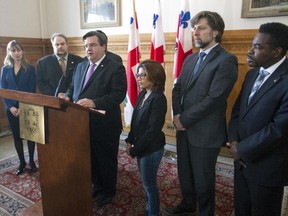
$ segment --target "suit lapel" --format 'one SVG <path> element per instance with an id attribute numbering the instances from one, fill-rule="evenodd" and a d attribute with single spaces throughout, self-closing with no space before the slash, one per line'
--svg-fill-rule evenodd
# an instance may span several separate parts
<path id="1" fill-rule="evenodd" d="M 194 77 L 192 77 L 192 82 L 191 80 L 190 85 L 189 87 L 188 85 L 186 89 L 190 88 L 197 79 L 201 74 L 202 72 L 205 68 L 209 61 L 215 57 L 219 52 L 221 48 L 220 45 L 217 45 L 216 47 L 212 49 L 203 61 L 198 70 L 198 71 Z M 195 60 L 192 65 L 194 65 L 194 67 L 192 68 L 194 68 L 197 62 L 198 58 L 193 59 Z M 191 74 L 193 70 L 194 69 L 191 69 Z M 187 82 L 186 86 L 188 84 L 188 80 Z M 198 57 L 198 54 L 197 55 Z"/>
<path id="2" fill-rule="evenodd" d="M 140 120 L 145 112 L 146 112 L 147 108 L 150 106 L 151 100 L 155 97 L 156 93 L 154 92 L 152 92 L 151 95 L 148 96 L 148 97 L 141 108 L 141 109 L 138 108 L 142 102 L 143 99 L 145 95 L 145 92 L 142 97 L 141 95 L 141 101 L 140 99 L 137 105 L 137 107 L 139 110 L 137 117 L 137 120 L 135 121 L 140 121 Z"/>
<path id="3" fill-rule="evenodd" d="M 271 75 L 263 84 L 260 88 L 255 94 L 251 100 L 251 101 L 248 107 L 247 108 L 246 112 L 252 108 L 265 94 L 281 80 L 283 74 L 287 73 L 287 62 L 288 64 L 287 58 Z M 247 101 L 253 84 L 256 78 L 254 76 L 252 83 L 249 83 L 249 89 L 244 98 Z M 258 72 L 255 76 L 257 77 L 258 76 Z M 258 69 L 257 71 L 259 71 Z"/>
<path id="4" fill-rule="evenodd" d="M 95 78 L 101 75 L 101 71 L 104 69 L 108 62 L 109 61 L 107 57 L 105 57 L 96 68 L 95 70 L 88 81 L 86 85 L 83 89 L 84 91 L 87 87 L 88 88 Z M 87 63 L 86 67 L 84 71 L 85 71 L 85 73 L 82 77 L 81 83 L 82 81 L 82 86 L 83 86 L 86 74 L 88 69 L 90 65 L 89 61 L 87 61 Z"/>
<path id="5" fill-rule="evenodd" d="M 83 86 L 86 74 L 90 65 L 90 63 L 88 60 L 86 63 L 82 65 L 82 69 L 80 69 L 81 71 L 80 70 L 81 76 L 80 74 L 81 80 L 80 79 L 81 85 L 81 92 L 85 89 L 87 88 L 88 84 L 84 87 L 86 88 L 83 88 Z"/>
<path id="6" fill-rule="evenodd" d="M 188 66 L 189 70 L 187 74 L 185 79 L 185 76 L 183 79 L 184 83 L 183 84 L 184 89 L 183 87 L 183 93 L 182 91 L 183 95 L 189 87 L 190 87 L 192 82 L 190 82 L 190 86 L 188 86 L 189 82 L 190 79 L 192 75 L 193 69 L 195 66 L 197 62 L 198 57 L 197 59 L 198 54 L 195 54 L 191 60 L 191 64 L 190 62 Z M 192 69 L 193 64 L 194 66 Z"/>

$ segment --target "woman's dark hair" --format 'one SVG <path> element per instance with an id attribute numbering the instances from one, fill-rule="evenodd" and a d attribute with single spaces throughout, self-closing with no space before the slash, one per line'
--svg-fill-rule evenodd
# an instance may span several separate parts
<path id="1" fill-rule="evenodd" d="M 149 60 L 145 60 L 140 63 L 137 69 L 137 73 L 138 73 L 140 68 L 142 68 L 145 70 L 147 77 L 148 80 L 153 83 L 152 91 L 160 91 L 164 92 L 165 88 L 166 75 L 163 66 L 158 62 L 153 60 L 147 59 Z"/>

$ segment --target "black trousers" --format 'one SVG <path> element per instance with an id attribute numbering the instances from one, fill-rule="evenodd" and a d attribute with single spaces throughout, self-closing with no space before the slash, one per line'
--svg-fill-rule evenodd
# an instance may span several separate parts
<path id="1" fill-rule="evenodd" d="M 24 156 L 23 140 L 20 138 L 20 134 L 19 117 L 15 117 L 10 111 L 11 110 L 6 110 L 6 112 L 10 126 L 12 132 L 14 143 L 15 148 L 20 161 L 20 165 L 23 166 L 26 164 Z M 35 143 L 36 142 L 30 141 L 28 140 L 27 142 L 29 154 L 29 163 L 34 162 Z"/>
<path id="2" fill-rule="evenodd" d="M 196 208 L 198 204 L 199 216 L 213 216 L 215 211 L 215 167 L 220 150 L 220 148 L 210 148 L 196 147 L 191 145 L 188 140 L 186 131 L 178 131 L 177 134 L 177 159 L 178 173 L 181 190 L 183 198 L 182 204 L 188 208 Z"/>
<path id="3" fill-rule="evenodd" d="M 91 137 L 91 150 L 92 182 L 96 190 L 102 191 L 104 196 L 114 196 L 116 193 L 117 176 L 118 168 L 118 155 L 119 145 L 120 133 L 108 133 L 103 131 L 101 136 L 97 136 Z"/>
<path id="4" fill-rule="evenodd" d="M 271 187 L 259 185 L 252 182 L 245 176 L 245 168 L 240 169 L 235 169 L 234 174 L 234 190 L 235 216 L 281 216 L 281 209 L 283 196 L 284 186 L 276 187 Z"/>

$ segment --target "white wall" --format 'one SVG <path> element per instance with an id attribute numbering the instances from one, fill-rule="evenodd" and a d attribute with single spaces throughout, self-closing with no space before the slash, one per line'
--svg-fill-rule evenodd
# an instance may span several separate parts
<path id="1" fill-rule="evenodd" d="M 43 38 L 49 38 L 52 33 L 57 32 L 61 32 L 65 34 L 69 37 L 76 37 L 81 36 L 91 29 L 80 29 L 80 0 L 0 0 L 0 36 L 6 36 Z M 202 10 L 209 10 L 218 12 L 223 18 L 225 22 L 227 30 L 248 29 L 257 29 L 260 24 L 267 22 L 281 22 L 288 25 L 288 16 L 276 17 L 241 19 L 242 0 L 189 0 L 192 15 Z M 176 32 L 177 22 L 180 4 L 180 0 L 161 0 L 163 20 L 163 26 L 164 32 Z M 135 0 L 138 19 L 139 29 L 140 33 L 151 33 L 153 9 L 155 0 Z M 121 0 L 121 26 L 117 27 L 113 27 L 99 28 L 109 35 L 122 34 L 128 34 L 129 17 L 132 9 L 132 0 Z"/>
<path id="2" fill-rule="evenodd" d="M 0 0 L 0 36 L 28 37 L 37 38 L 41 37 L 41 27 L 39 11 L 40 5 L 41 0 Z"/>

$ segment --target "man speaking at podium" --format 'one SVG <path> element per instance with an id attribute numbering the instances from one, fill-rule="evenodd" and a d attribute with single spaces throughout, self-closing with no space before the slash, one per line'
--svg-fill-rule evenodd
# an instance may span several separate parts
<path id="1" fill-rule="evenodd" d="M 83 36 L 84 44 L 88 60 L 78 64 L 76 68 L 71 86 L 66 93 L 60 93 L 59 97 L 65 98 L 85 107 L 101 110 L 105 110 L 105 116 L 91 112 L 90 117 L 90 131 L 91 153 L 92 169 L 93 195 L 99 207 L 111 202 L 116 192 L 117 174 L 118 162 L 117 158 L 119 145 L 119 140 L 122 128 L 120 104 L 125 98 L 127 88 L 126 73 L 123 65 L 112 60 L 106 56 L 107 39 L 102 33 L 95 31 L 90 31 Z"/>

